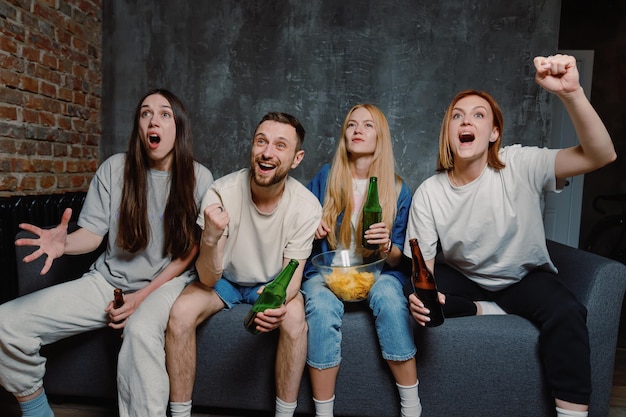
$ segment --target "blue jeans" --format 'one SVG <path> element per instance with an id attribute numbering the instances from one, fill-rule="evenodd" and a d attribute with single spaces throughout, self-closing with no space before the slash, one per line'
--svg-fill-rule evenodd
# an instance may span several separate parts
<path id="1" fill-rule="evenodd" d="M 304 293 L 306 318 L 309 327 L 308 339 L 307 365 L 317 369 L 325 369 L 339 365 L 341 358 L 341 330 L 344 305 L 330 290 L 326 285 L 322 276 L 317 274 L 302 283 L 302 292 Z M 412 319 L 409 313 L 407 300 L 403 293 L 400 281 L 391 275 L 381 274 L 368 294 L 368 303 L 374 314 L 376 329 L 383 358 L 387 360 L 398 361 L 405 361 L 415 357 L 416 349 L 413 336 Z"/>

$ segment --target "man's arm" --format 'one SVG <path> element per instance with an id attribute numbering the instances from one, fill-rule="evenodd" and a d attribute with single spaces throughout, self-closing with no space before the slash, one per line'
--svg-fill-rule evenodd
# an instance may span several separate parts
<path id="1" fill-rule="evenodd" d="M 294 298 L 299 292 L 301 287 L 304 267 L 306 263 L 307 259 L 299 259 L 299 264 L 294 273 L 289 285 L 288 284 L 287 293 L 285 304 Z M 290 259 L 284 258 L 283 264 L 283 268 L 289 263 Z"/>
<path id="2" fill-rule="evenodd" d="M 196 261 L 196 269 L 200 280 L 205 286 L 213 287 L 217 281 L 221 278 L 223 270 L 223 258 L 224 248 L 227 237 L 224 232 L 230 220 L 227 212 L 218 202 L 207 206 L 204 210 L 204 229 L 201 236 L 199 255 Z"/>

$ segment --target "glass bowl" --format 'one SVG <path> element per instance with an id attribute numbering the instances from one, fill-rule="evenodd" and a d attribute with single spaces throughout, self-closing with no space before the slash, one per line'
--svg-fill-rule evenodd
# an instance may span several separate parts
<path id="1" fill-rule="evenodd" d="M 383 252 L 376 251 L 365 257 L 363 255 L 346 250 L 337 250 L 320 253 L 312 258 L 312 263 L 325 280 L 326 284 L 337 297 L 344 301 L 351 302 L 361 301 L 367 298 L 368 293 L 376 280 L 378 278 L 386 260 L 387 254 Z"/>

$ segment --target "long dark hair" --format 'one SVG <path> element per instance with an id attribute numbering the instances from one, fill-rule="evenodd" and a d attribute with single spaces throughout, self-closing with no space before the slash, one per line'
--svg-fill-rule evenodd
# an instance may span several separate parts
<path id="1" fill-rule="evenodd" d="M 194 197 L 195 179 L 192 132 L 189 117 L 181 100 L 167 89 L 154 89 L 147 92 L 139 101 L 135 110 L 133 127 L 126 156 L 122 199 L 120 207 L 119 226 L 116 244 L 132 254 L 146 249 L 150 238 L 150 229 L 147 210 L 147 175 L 150 169 L 149 160 L 139 135 L 139 121 L 142 103 L 149 95 L 158 94 L 168 100 L 173 112 L 176 125 L 176 135 L 173 152 L 173 161 L 170 176 L 170 189 L 164 215 L 164 239 L 163 256 L 171 255 L 172 259 L 183 257 L 191 251 L 197 236 L 196 218 L 198 213 Z"/>

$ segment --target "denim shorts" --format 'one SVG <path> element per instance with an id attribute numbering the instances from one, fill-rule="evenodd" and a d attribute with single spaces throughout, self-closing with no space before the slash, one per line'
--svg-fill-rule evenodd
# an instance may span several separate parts
<path id="1" fill-rule="evenodd" d="M 226 310 L 230 309 L 237 304 L 254 304 L 259 295 L 257 292 L 260 288 L 267 284 L 260 284 L 253 286 L 242 286 L 223 278 L 219 279 L 214 287 L 214 290 L 226 306 Z"/>

